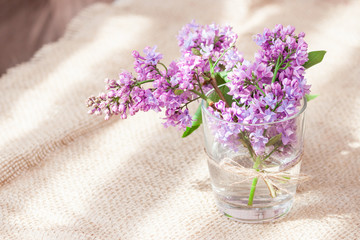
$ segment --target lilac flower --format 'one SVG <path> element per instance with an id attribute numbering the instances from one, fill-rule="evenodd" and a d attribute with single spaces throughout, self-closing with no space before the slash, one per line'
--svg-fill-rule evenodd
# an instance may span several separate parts
<path id="1" fill-rule="evenodd" d="M 251 132 L 249 136 L 253 149 L 257 155 L 261 155 L 264 153 L 265 149 L 265 145 L 268 141 L 268 138 L 264 137 L 264 130 L 260 128 L 259 128 L 252 132 Z"/>
<path id="2" fill-rule="evenodd" d="M 146 47 L 144 50 L 145 56 L 146 54 L 144 63 L 148 65 L 157 65 L 160 60 L 162 59 L 163 55 L 160 53 L 155 52 L 157 46 L 152 47 L 154 48 Z"/>
<path id="3" fill-rule="evenodd" d="M 200 52 L 203 58 L 207 59 L 212 56 L 213 52 L 212 54 L 214 47 L 214 45 L 212 44 L 207 45 L 201 44 L 200 48 Z"/>
<path id="4" fill-rule="evenodd" d="M 151 79 L 155 79 L 159 77 L 159 73 L 156 67 L 156 66 L 162 58 L 162 54 L 155 51 L 157 47 L 155 45 L 153 48 L 149 47 L 144 48 L 145 57 L 141 56 L 137 51 L 133 51 L 133 56 L 135 60 L 134 65 L 135 72 L 137 73 L 137 80 L 139 81 L 143 81 Z"/>
<path id="5" fill-rule="evenodd" d="M 265 28 L 263 34 L 258 34 L 253 37 L 254 40 L 258 46 L 264 46 L 264 44 L 266 44 L 269 39 L 271 35 L 271 31 L 267 28 Z"/>
<path id="6" fill-rule="evenodd" d="M 265 122 L 269 123 L 273 122 L 277 120 L 277 114 L 269 109 L 267 109 L 264 111 L 264 115 L 263 118 Z"/>
<path id="7" fill-rule="evenodd" d="M 244 136 L 251 146 L 247 146 L 257 155 L 263 155 L 276 147 L 267 147 L 266 143 L 273 137 L 281 134 L 282 146 L 276 146 L 278 151 L 283 151 L 296 143 L 296 125 L 294 121 L 285 119 L 295 115 L 299 110 L 300 102 L 311 90 L 304 76 L 305 72 L 304 63 L 308 61 L 307 44 L 304 40 L 305 33 L 295 34 L 295 28 L 291 26 L 285 27 L 279 24 L 272 29 L 264 29 L 263 33 L 254 36 L 254 40 L 261 48 L 255 55 L 255 59 L 251 62 L 244 59 L 235 46 L 237 36 L 229 26 L 220 26 L 215 24 L 205 25 L 199 25 L 193 21 L 182 28 L 178 36 L 181 58 L 170 63 L 167 68 L 161 62 L 163 55 L 156 51 L 157 47 L 146 47 L 141 55 L 138 51 L 133 51 L 135 75 L 125 71 L 119 75 L 118 79 L 107 79 L 105 88 L 107 92 L 88 98 L 89 113 L 99 115 L 103 113 L 107 119 L 114 115 L 118 115 L 123 119 L 133 115 L 140 111 L 148 111 L 165 112 L 164 127 L 173 126 L 182 129 L 191 126 L 193 120 L 188 109 L 188 104 L 200 98 L 204 98 L 203 93 L 213 89 L 214 79 L 219 72 L 226 72 L 226 85 L 229 90 L 226 94 L 233 97 L 229 107 L 222 99 L 209 106 L 208 111 L 216 117 L 224 120 L 221 124 L 217 124 L 217 120 L 212 118 L 209 122 L 216 140 L 236 150 L 244 140 L 238 136 Z M 213 64 L 217 66 L 211 68 Z"/>
<path id="8" fill-rule="evenodd" d="M 259 97 L 260 95 L 264 95 L 262 87 L 264 84 L 268 84 L 271 80 L 272 75 L 271 68 L 260 62 L 247 63 L 245 61 L 244 64 L 236 68 L 234 68 L 232 72 L 228 74 L 227 78 L 231 81 L 226 84 L 230 90 L 228 94 L 233 96 L 234 99 L 238 99 L 242 103 L 249 104 L 253 98 L 252 94 L 256 92 L 256 89 L 261 89 L 260 93 L 256 94 L 256 97 Z"/>
<path id="9" fill-rule="evenodd" d="M 233 122 L 233 112 L 231 108 L 226 108 L 225 102 L 224 102 L 221 100 L 219 100 L 219 101 L 215 103 L 216 110 L 217 108 L 221 113 L 221 117 L 226 121 Z"/>
<path id="10" fill-rule="evenodd" d="M 256 61 L 252 63 L 251 68 L 254 74 L 257 78 L 257 79 L 261 79 L 261 81 L 265 82 L 271 78 L 272 78 L 273 74 L 271 70 L 271 66 L 267 66 L 263 63 L 259 62 L 257 62 Z"/>
<path id="11" fill-rule="evenodd" d="M 223 122 L 219 124 L 218 120 L 214 118 L 209 118 L 208 121 L 209 127 L 211 130 L 216 140 L 217 141 L 223 144 L 236 151 L 238 150 L 239 144 L 241 144 L 238 134 L 242 131 L 241 126 L 242 125 L 232 124 L 235 123 L 231 121 L 227 122 Z M 208 110 L 210 113 L 220 119 L 221 115 L 218 111 L 214 111 L 214 109 L 210 107 L 209 106 Z M 219 108 L 221 104 L 222 103 L 220 103 Z"/>
<path id="12" fill-rule="evenodd" d="M 183 111 L 179 108 L 180 109 L 170 109 L 170 108 L 165 111 L 166 121 L 164 124 L 165 127 L 174 126 L 178 126 L 180 130 L 181 128 L 183 131 L 186 127 L 191 126 L 192 121 L 192 117 L 189 114 L 188 110 Z"/>
<path id="13" fill-rule="evenodd" d="M 257 35 L 253 37 L 253 39 L 256 43 L 256 44 L 260 46 L 264 44 L 267 40 L 267 39 L 264 34 L 257 34 Z"/>
<path id="14" fill-rule="evenodd" d="M 178 125 L 183 129 L 189 126 L 191 126 L 193 120 L 189 113 L 188 109 L 184 110 L 186 111 L 183 111 L 179 117 L 179 121 Z"/>
<path id="15" fill-rule="evenodd" d="M 281 84 L 278 82 L 273 82 L 275 83 L 271 83 L 271 90 L 275 97 L 276 95 L 277 99 L 282 99 L 283 97 L 283 92 Z"/>
<path id="16" fill-rule="evenodd" d="M 283 113 L 287 116 L 285 117 L 289 117 L 295 114 L 296 112 L 296 106 L 293 102 L 286 99 L 285 98 L 282 102 L 282 104 L 278 107 L 277 112 L 282 113 Z"/>
<path id="17" fill-rule="evenodd" d="M 280 81 L 283 76 L 282 72 L 287 71 L 285 75 L 289 78 L 293 78 L 291 74 L 295 72 L 287 70 L 295 69 L 302 66 L 308 59 L 307 45 L 303 38 L 305 36 L 302 34 L 297 35 L 299 36 L 294 35 L 295 28 L 291 26 L 284 27 L 281 25 L 276 25 L 272 31 L 265 29 L 263 35 L 257 35 L 254 40 L 260 43 L 261 49 L 255 56 L 256 61 L 260 61 L 267 64 L 276 63 L 280 62 L 282 67 L 286 69 L 280 68 L 278 72 Z M 296 76 L 299 78 L 303 78 L 303 71 Z M 280 58 L 280 61 L 277 59 Z"/>
<path id="18" fill-rule="evenodd" d="M 292 120 L 291 120 L 279 123 L 276 125 L 276 129 L 277 133 L 281 133 L 282 134 L 282 138 L 281 138 L 283 145 L 295 144 L 296 142 L 296 124 L 294 119 Z"/>
<path id="19" fill-rule="evenodd" d="M 268 106 L 272 109 L 274 109 L 277 103 L 277 98 L 278 97 L 274 96 L 274 94 L 270 92 L 271 93 L 267 93 L 265 97 L 261 99 L 265 102 L 265 104 Z"/>
<path id="20" fill-rule="evenodd" d="M 225 67 L 225 71 L 229 71 L 235 67 L 236 65 L 240 63 L 241 64 L 244 60 L 243 56 L 235 49 L 233 48 L 226 52 L 226 53 L 224 56 Z"/>
<path id="21" fill-rule="evenodd" d="M 199 25 L 192 21 L 191 23 L 184 26 L 180 31 L 178 35 L 178 43 L 183 57 L 189 54 L 192 55 L 192 48 L 198 49 L 203 54 L 202 57 L 206 62 L 211 55 L 216 58 L 220 56 L 225 49 L 227 49 L 234 44 L 238 36 L 233 32 L 231 27 L 227 26 L 220 26 L 215 24 L 207 25 Z"/>

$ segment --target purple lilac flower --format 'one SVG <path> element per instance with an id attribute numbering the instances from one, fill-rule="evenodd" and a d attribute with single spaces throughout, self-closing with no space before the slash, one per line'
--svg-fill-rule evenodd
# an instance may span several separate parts
<path id="1" fill-rule="evenodd" d="M 286 114 L 285 115 L 285 117 L 289 117 L 295 114 L 296 112 L 296 107 L 295 103 L 286 99 L 284 99 L 281 104 L 276 111 L 280 113 Z"/>
<path id="2" fill-rule="evenodd" d="M 168 108 L 165 112 L 166 120 L 164 123 L 165 128 L 166 127 L 173 126 L 177 126 L 182 130 L 187 127 L 185 126 L 190 126 L 192 122 L 192 118 L 189 114 L 189 112 L 187 109 L 183 111 L 181 108 L 175 109 Z"/>
<path id="3" fill-rule="evenodd" d="M 156 51 L 156 47 L 145 47 L 143 57 L 138 51 L 133 51 L 135 76 L 125 71 L 119 75 L 117 80 L 106 80 L 106 92 L 89 98 L 88 105 L 91 109 L 90 114 L 105 114 L 105 119 L 109 119 L 113 115 L 118 115 L 122 118 L 127 118 L 128 114 L 133 115 L 140 111 L 147 111 L 152 110 L 165 112 L 165 126 L 175 126 L 181 129 L 191 126 L 192 119 L 187 108 L 188 103 L 200 97 L 195 92 L 208 91 L 212 88 L 209 82 L 210 74 L 209 58 L 214 62 L 219 60 L 214 72 L 227 71 L 227 86 L 229 90 L 228 95 L 232 96 L 234 101 L 228 108 L 221 99 L 209 108 L 210 113 L 226 121 L 221 124 L 216 124 L 215 118 L 211 122 L 215 137 L 218 141 L 234 148 L 238 147 L 240 142 L 239 133 L 246 134 L 256 154 L 260 155 L 266 153 L 266 143 L 273 137 L 281 134 L 283 149 L 296 142 L 296 125 L 294 121 L 276 122 L 292 116 L 297 113 L 300 102 L 310 91 L 310 86 L 306 82 L 303 65 L 308 59 L 307 44 L 304 40 L 305 34 L 301 33 L 295 36 L 295 28 L 291 26 L 276 25 L 273 30 L 265 29 L 263 33 L 255 36 L 254 40 L 261 48 L 256 54 L 253 62 L 246 61 L 234 46 L 237 36 L 229 26 L 220 26 L 215 24 L 205 25 L 199 25 L 193 21 L 181 29 L 178 36 L 178 42 L 182 56 L 179 60 L 171 62 L 167 69 L 158 66 L 163 55 Z M 251 125 L 278 122 L 272 125 Z M 143 83 L 149 83 L 148 87 L 144 89 Z"/>
<path id="4" fill-rule="evenodd" d="M 265 145 L 268 141 L 268 137 L 264 137 L 264 130 L 261 128 L 259 128 L 252 132 L 251 132 L 249 136 L 253 149 L 257 155 L 261 155 L 264 153 L 265 149 Z"/>
<path id="5" fill-rule="evenodd" d="M 135 83 L 131 74 L 127 72 L 124 72 L 119 75 L 119 80 L 106 79 L 105 82 L 107 83 L 106 87 L 107 93 L 100 93 L 98 97 L 93 97 L 89 98 L 88 103 L 88 107 L 93 108 L 88 112 L 91 114 L 95 114 L 100 115 L 103 111 L 105 114 L 105 119 L 109 119 L 112 115 L 116 115 L 120 114 L 122 118 L 126 118 L 126 110 L 129 105 L 129 98 L 131 90 Z"/>
<path id="6" fill-rule="evenodd" d="M 146 54 L 144 61 L 145 59 L 144 63 L 148 65 L 153 65 L 153 66 L 157 65 L 160 60 L 162 59 L 163 55 L 161 53 L 155 52 L 157 46 L 152 47 L 154 48 L 148 47 L 147 46 L 144 50 L 145 56 Z"/>
<path id="7" fill-rule="evenodd" d="M 266 105 L 270 107 L 272 109 L 274 109 L 278 101 L 277 102 L 277 97 L 271 92 L 269 93 L 267 93 L 265 97 L 262 97 L 262 99 Z"/>
<path id="8" fill-rule="evenodd" d="M 268 84 L 271 80 L 272 75 L 271 68 L 260 62 L 252 62 L 254 63 L 243 62 L 245 63 L 235 68 L 227 76 L 230 82 L 226 83 L 230 90 L 228 94 L 233 96 L 234 99 L 238 99 L 242 103 L 249 105 L 252 99 L 257 98 L 264 95 L 261 91 L 257 91 L 257 89 L 261 89 L 264 93 L 263 85 Z"/>
<path id="9" fill-rule="evenodd" d="M 207 119 L 209 127 L 210 130 L 211 128 L 212 133 L 217 141 L 223 144 L 236 151 L 238 150 L 239 144 L 241 144 L 238 134 L 242 131 L 243 131 L 242 126 L 237 124 L 232 124 L 235 123 L 231 121 L 218 123 L 220 118 L 221 120 L 221 115 L 218 111 L 214 111 L 214 109 L 210 107 L 209 106 L 208 110 L 210 114 L 215 116 L 218 118 L 209 118 Z M 225 105 L 220 99 L 219 104 L 220 102 L 219 106 L 220 108 L 223 103 L 224 107 Z M 230 109 L 226 107 L 227 111 Z"/>
<path id="10" fill-rule="evenodd" d="M 255 55 L 256 62 L 257 60 L 269 65 L 276 63 L 279 57 L 282 63 L 276 77 L 281 83 L 284 79 L 292 81 L 296 80 L 299 83 L 296 85 L 291 85 L 292 91 L 291 98 L 297 101 L 303 98 L 306 93 L 309 93 L 310 86 L 306 84 L 306 80 L 304 78 L 304 67 L 302 66 L 308 59 L 307 44 L 304 40 L 305 34 L 301 33 L 296 36 L 294 33 L 295 28 L 291 26 L 284 27 L 281 25 L 276 25 L 272 31 L 265 29 L 263 34 L 259 34 L 255 37 L 255 41 L 261 46 L 261 50 Z M 291 93 L 288 89 L 286 93 Z"/>
<path id="11" fill-rule="evenodd" d="M 223 50 L 228 48 L 237 40 L 237 35 L 233 32 L 231 26 L 220 26 L 215 24 L 207 25 L 199 25 L 194 21 L 189 24 L 185 25 L 180 31 L 178 37 L 178 42 L 180 47 L 183 54 L 187 53 L 192 52 L 192 48 L 201 48 L 201 46 L 206 47 L 213 45 L 213 51 L 221 54 Z"/>
<path id="12" fill-rule="evenodd" d="M 282 141 L 283 145 L 287 145 L 296 143 L 296 124 L 294 119 L 292 120 L 287 121 L 280 123 L 279 123 L 276 125 L 276 129 L 277 133 L 281 133 L 282 135 Z"/>
<path id="13" fill-rule="evenodd" d="M 264 123 L 265 122 L 270 123 L 276 121 L 277 119 L 277 114 L 271 110 L 270 109 L 266 109 L 263 114 Z"/>
<path id="14" fill-rule="evenodd" d="M 305 36 L 302 32 L 297 36 L 294 34 L 295 28 L 288 26 L 276 25 L 273 30 L 265 29 L 263 34 L 259 34 L 253 38 L 262 49 L 255 54 L 255 62 L 250 62 L 244 61 L 234 65 L 232 70 L 228 73 L 227 78 L 231 81 L 227 83 L 229 90 L 228 94 L 233 96 L 236 101 L 230 108 L 225 108 L 220 104 L 216 105 L 221 112 L 220 116 L 228 121 L 239 122 L 245 124 L 252 124 L 269 123 L 281 120 L 292 116 L 297 113 L 298 107 L 305 94 L 309 93 L 310 86 L 305 83 L 303 64 L 308 60 L 307 55 L 307 45 L 303 38 Z M 251 142 L 253 147 L 257 154 L 265 152 L 265 144 L 268 139 L 281 133 L 282 135 L 282 141 L 284 145 L 292 144 L 296 139 L 296 125 L 293 123 L 281 123 L 275 130 L 269 131 L 265 134 L 262 128 L 255 129 L 250 127 L 245 127 L 241 130 L 248 132 L 251 137 Z M 276 76 L 273 76 L 276 63 L 279 64 Z M 229 135 L 228 131 L 225 135 Z"/>
<path id="15" fill-rule="evenodd" d="M 165 109 L 165 126 L 177 126 L 182 129 L 191 125 L 192 119 L 186 106 L 186 104 L 197 96 L 190 91 L 194 89 L 198 90 L 198 84 L 204 84 L 204 78 L 195 74 L 204 72 L 204 63 L 199 56 L 190 55 L 170 64 L 167 70 L 160 71 L 157 66 L 163 55 L 155 51 L 156 47 L 146 47 L 144 51 L 145 56 L 141 56 L 137 51 L 132 52 L 135 60 L 134 65 L 137 76 L 135 77 L 126 71 L 120 74 L 118 80 L 107 80 L 106 90 L 109 92 L 100 95 L 97 97 L 93 97 L 88 100 L 88 106 L 91 107 L 90 113 L 98 114 L 105 113 L 105 118 L 108 119 L 113 115 L 119 115 L 123 118 L 127 118 L 128 114 L 133 115 L 140 111 L 145 111 L 153 110 L 157 112 Z M 152 82 L 152 86 L 146 89 L 141 86 L 145 82 Z M 180 89 L 182 92 L 175 92 Z"/>
<path id="16" fill-rule="evenodd" d="M 205 68 L 204 63 L 201 58 L 202 57 L 196 56 L 189 56 L 184 58 L 177 63 L 178 71 L 178 72 L 174 74 L 172 78 L 176 78 L 176 80 L 171 79 L 178 84 L 179 89 L 186 90 L 192 90 L 196 87 L 194 85 L 198 83 L 193 79 L 198 78 L 199 81 L 204 80 L 196 73 L 201 72 L 203 72 Z"/>
<path id="17" fill-rule="evenodd" d="M 229 50 L 230 46 L 236 50 L 234 46 L 237 36 L 232 30 L 231 26 L 220 26 L 215 24 L 205 25 L 199 25 L 194 21 L 189 24 L 185 25 L 180 31 L 178 35 L 178 43 L 183 57 L 185 57 L 193 55 L 197 55 L 201 57 L 204 66 L 206 67 L 205 71 L 209 71 L 210 67 L 208 61 L 210 57 L 214 62 L 218 60 L 225 50 Z M 221 71 L 220 66 L 224 66 L 228 63 L 222 58 L 219 63 L 214 70 Z M 233 61 L 241 61 L 242 56 L 232 60 Z M 229 62 L 230 65 L 235 63 Z M 230 66 L 226 69 L 229 70 Z"/>
<path id="18" fill-rule="evenodd" d="M 153 47 L 147 47 L 144 49 L 145 57 L 141 56 L 137 51 L 133 51 L 133 56 L 135 60 L 134 65 L 134 69 L 137 74 L 137 78 L 136 76 L 137 81 L 143 81 L 158 78 L 160 74 L 159 73 L 156 68 L 157 63 L 162 59 L 163 55 L 160 53 L 155 52 L 156 48 L 156 46 Z"/>
<path id="19" fill-rule="evenodd" d="M 229 71 L 234 68 L 237 64 L 242 64 L 242 63 L 244 60 L 243 56 L 235 49 L 233 48 L 231 49 L 225 53 L 224 58 L 224 62 L 226 63 L 225 67 L 225 71 Z"/>

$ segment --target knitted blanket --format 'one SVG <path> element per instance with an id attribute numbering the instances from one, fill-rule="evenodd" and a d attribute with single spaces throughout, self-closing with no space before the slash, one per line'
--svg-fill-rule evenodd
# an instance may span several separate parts
<path id="1" fill-rule="evenodd" d="M 121 0 L 112 5 L 95 4 L 81 12 L 69 25 L 65 35 L 57 42 L 45 46 L 28 62 L 13 68 L 0 78 L 0 239 L 215 239 L 360 239 L 360 80 L 360 41 L 360 3 L 356 1 L 260 1 L 219 1 L 207 0 L 159 1 Z M 321 96 L 309 103 L 306 115 L 305 151 L 301 171 L 314 177 L 299 187 L 292 210 L 284 219 L 273 223 L 261 224 L 244 224 L 228 219 L 217 210 L 210 186 L 202 133 L 198 131 L 183 140 L 178 129 L 162 127 L 161 115 L 153 112 L 140 113 L 126 120 L 115 118 L 105 122 L 102 117 L 89 116 L 85 104 L 87 97 L 103 90 L 105 77 L 115 78 L 122 69 L 131 69 L 133 60 L 130 52 L 134 49 L 141 51 L 144 47 L 157 45 L 167 63 L 180 56 L 176 36 L 180 28 L 193 19 L 202 24 L 231 24 L 239 35 L 238 48 L 250 60 L 257 47 L 250 37 L 278 23 L 296 26 L 296 32 L 304 31 L 311 50 L 327 49 L 327 55 L 321 64 L 307 71 L 307 78 L 312 87 L 312 92 Z"/>

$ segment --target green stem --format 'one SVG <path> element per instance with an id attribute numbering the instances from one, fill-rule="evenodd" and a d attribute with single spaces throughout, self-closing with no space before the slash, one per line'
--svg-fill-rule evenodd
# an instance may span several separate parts
<path id="1" fill-rule="evenodd" d="M 200 97 L 196 97 L 198 98 L 195 98 L 189 101 L 180 108 L 188 107 L 187 106 L 187 105 L 199 99 L 200 99 Z"/>
<path id="2" fill-rule="evenodd" d="M 160 62 L 157 63 L 161 65 L 165 68 L 166 72 L 166 76 L 168 72 L 168 71 L 167 67 L 162 63 Z"/>
<path id="3" fill-rule="evenodd" d="M 281 146 L 279 145 L 275 147 L 274 148 L 263 160 L 264 161 L 272 155 L 272 153 L 273 153 Z"/>
<path id="4" fill-rule="evenodd" d="M 161 76 L 164 77 L 158 68 L 155 66 L 154 68 L 157 73 Z"/>
<path id="5" fill-rule="evenodd" d="M 282 102 L 282 100 L 283 100 L 285 96 L 285 91 L 282 98 L 279 102 L 278 101 L 275 107 L 272 111 L 275 112 L 278 107 L 279 107 Z"/>
<path id="6" fill-rule="evenodd" d="M 256 84 L 253 85 L 257 88 L 255 89 L 257 89 L 262 93 L 265 98 L 266 95 L 262 89 Z"/>
<path id="7" fill-rule="evenodd" d="M 228 51 L 232 48 L 234 47 L 233 43 L 230 47 L 225 50 L 224 51 L 222 54 L 217 60 L 213 66 L 214 69 L 217 65 L 219 61 L 220 61 L 227 51 Z"/>
<path id="8" fill-rule="evenodd" d="M 255 162 L 254 155 L 255 154 L 253 150 L 250 142 L 246 136 L 243 132 L 240 132 L 239 135 L 242 139 L 243 143 L 245 144 L 249 151 L 250 155 L 254 162 Z"/>
<path id="9" fill-rule="evenodd" d="M 146 83 L 152 82 L 155 80 L 153 79 L 149 79 L 151 80 L 140 81 L 142 82 L 138 82 L 134 85 L 138 86 Z"/>
<path id="10" fill-rule="evenodd" d="M 271 84 L 272 83 L 274 83 L 276 79 L 277 73 L 279 69 L 286 69 L 289 65 L 290 63 L 288 62 L 284 68 L 281 68 L 281 67 L 284 63 L 284 62 L 288 60 L 291 55 L 296 51 L 294 50 L 289 53 L 288 54 L 285 58 L 286 59 L 280 60 L 282 57 L 282 55 L 279 56 L 276 63 L 274 73 L 272 80 Z"/>
<path id="11" fill-rule="evenodd" d="M 279 64 L 281 56 L 281 54 L 278 58 L 276 63 L 274 72 L 273 77 L 271 83 L 274 83 L 276 79 L 277 73 L 279 69 L 282 64 L 282 62 Z"/>
<path id="12" fill-rule="evenodd" d="M 213 62 L 210 56 L 209 58 L 210 72 L 212 78 L 214 78 L 215 77 L 214 68 Z"/>
<path id="13" fill-rule="evenodd" d="M 198 83 L 199 88 L 201 92 L 201 93 L 205 95 L 205 94 L 201 86 L 201 84 L 198 73 L 197 72 L 196 70 L 196 79 Z"/>
<path id="14" fill-rule="evenodd" d="M 199 92 L 195 90 L 189 90 L 192 92 L 196 94 L 203 99 L 207 101 L 208 99 L 206 95 Z"/>
<path id="15" fill-rule="evenodd" d="M 258 181 L 258 177 L 255 177 L 252 182 L 252 184 L 249 196 L 248 202 L 248 206 L 252 206 L 253 205 L 253 201 L 255 193 L 256 187 Z M 259 167 L 261 162 L 261 158 L 262 157 L 258 156 L 256 158 L 255 164 L 254 162 L 253 169 L 256 169 L 254 170 L 259 171 Z"/>

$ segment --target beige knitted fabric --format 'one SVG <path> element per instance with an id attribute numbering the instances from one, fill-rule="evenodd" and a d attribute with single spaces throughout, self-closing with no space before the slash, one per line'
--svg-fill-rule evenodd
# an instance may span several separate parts
<path id="1" fill-rule="evenodd" d="M 99 4 L 91 6 L 74 19 L 62 39 L 41 49 L 31 61 L 12 69 L 0 79 L 0 239 L 242 239 L 360 239 L 360 80 L 360 3 L 356 1 L 220 1 L 209 0 L 199 1 L 147 1 L 123 0 L 114 5 Z M 321 96 L 309 104 L 307 114 L 306 148 L 301 171 L 315 178 L 299 187 L 294 206 L 287 218 L 274 223 L 253 225 L 240 223 L 227 219 L 218 212 L 207 180 L 208 176 L 201 131 L 181 140 L 181 133 L 172 128 L 164 129 L 159 114 L 151 112 L 139 114 L 126 120 L 114 119 L 105 123 L 101 118 L 88 116 L 85 101 L 88 96 L 103 90 L 103 78 L 116 76 L 123 69 L 130 69 L 133 61 L 130 51 L 154 45 L 164 54 L 166 63 L 179 56 L 176 38 L 179 28 L 194 19 L 200 23 L 229 23 L 239 35 L 238 48 L 250 59 L 257 47 L 251 40 L 251 36 L 267 27 L 271 28 L 277 23 L 295 25 L 298 31 L 306 32 L 310 50 L 324 49 L 328 51 L 324 62 L 308 71 L 307 76 L 314 92 Z"/>

